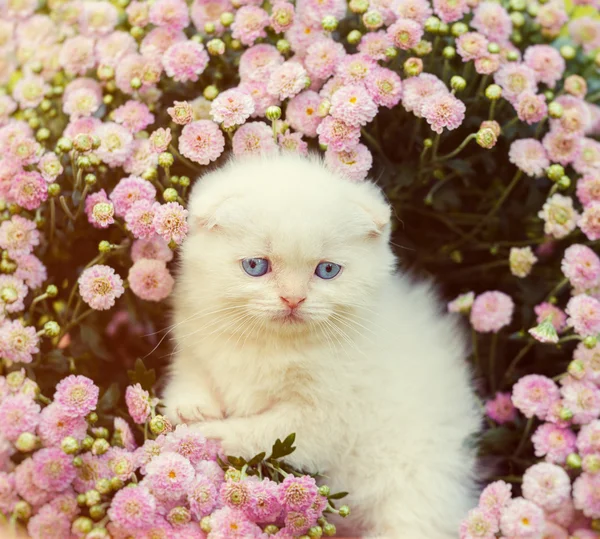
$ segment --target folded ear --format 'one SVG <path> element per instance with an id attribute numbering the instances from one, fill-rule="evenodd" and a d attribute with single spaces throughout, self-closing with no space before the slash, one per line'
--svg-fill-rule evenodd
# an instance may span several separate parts
<path id="1" fill-rule="evenodd" d="M 365 212 L 369 219 L 368 231 L 367 233 L 368 237 L 377 237 L 382 235 L 390 223 L 392 211 L 382 192 L 377 187 L 373 185 L 368 190 L 364 197 L 356 201 L 361 210 Z"/>
<path id="2" fill-rule="evenodd" d="M 198 193 L 199 196 L 195 198 L 190 206 L 190 225 L 193 230 L 205 229 L 207 230 L 216 231 L 220 229 L 233 219 L 236 196 L 229 194 L 227 195 L 202 197 L 202 193 Z"/>

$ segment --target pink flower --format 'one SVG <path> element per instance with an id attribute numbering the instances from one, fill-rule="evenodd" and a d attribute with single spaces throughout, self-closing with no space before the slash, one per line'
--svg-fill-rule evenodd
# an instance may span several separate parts
<path id="1" fill-rule="evenodd" d="M 263 81 L 268 79 L 275 68 L 284 63 L 284 58 L 273 45 L 267 44 L 260 44 L 251 47 L 244 51 L 240 58 L 239 67 L 240 80 L 245 81 L 253 80 L 256 81 Z"/>
<path id="2" fill-rule="evenodd" d="M 515 498 L 509 502 L 502 515 L 500 523 L 502 534 L 509 537 L 529 538 L 540 537 L 544 529 L 544 513 L 542 509 L 532 502 L 521 498 Z"/>
<path id="3" fill-rule="evenodd" d="M 149 138 L 151 145 L 151 147 L 154 152 L 159 154 L 166 151 L 172 139 L 171 134 L 170 128 L 165 129 L 163 128 L 159 128 L 151 134 Z"/>
<path id="4" fill-rule="evenodd" d="M 225 140 L 223 134 L 216 123 L 208 120 L 199 120 L 186 125 L 183 129 L 179 139 L 179 150 L 183 156 L 199 164 L 206 165 L 215 160 L 222 154 L 225 146 Z"/>
<path id="5" fill-rule="evenodd" d="M 44 154 L 38 163 L 38 168 L 41 173 L 43 178 L 50 183 L 54 181 L 57 177 L 61 175 L 64 170 L 60 161 L 56 155 L 56 154 L 49 152 Z"/>
<path id="6" fill-rule="evenodd" d="M 195 518 L 199 519 L 210 514 L 215 508 L 217 501 L 217 490 L 214 483 L 207 477 L 198 473 L 187 492 L 187 498 L 191 511 Z"/>
<path id="7" fill-rule="evenodd" d="M 110 471 L 117 477 L 123 481 L 129 481 L 137 468 L 134 453 L 125 448 L 112 446 L 104 456 Z"/>
<path id="8" fill-rule="evenodd" d="M 589 240 L 595 240 L 600 239 L 600 202 L 596 202 L 594 201 L 586 206 L 577 224 L 582 231 L 586 235 Z"/>
<path id="9" fill-rule="evenodd" d="M 515 140 L 511 145 L 509 153 L 509 160 L 530 177 L 538 177 L 543 175 L 550 164 L 544 148 L 540 142 L 534 139 L 530 138 L 526 139 Z"/>
<path id="10" fill-rule="evenodd" d="M 277 146 L 273 138 L 272 130 L 263 122 L 249 122 L 241 126 L 235 133 L 232 140 L 232 144 L 233 154 L 237 157 L 248 155 L 268 154 L 277 152 Z"/>
<path id="11" fill-rule="evenodd" d="M 271 74 L 267 86 L 267 91 L 281 100 L 294 97 L 307 87 L 309 83 L 309 79 L 306 71 L 302 65 L 295 61 L 288 61 L 281 65 L 276 67 Z"/>
<path id="12" fill-rule="evenodd" d="M 163 65 L 165 69 L 165 73 L 174 80 L 178 82 L 197 81 L 199 76 L 204 72 L 209 62 L 209 57 L 203 45 L 190 40 L 185 40 L 174 44 L 169 47 L 162 58 Z"/>
<path id="13" fill-rule="evenodd" d="M 517 63 L 506 63 L 495 73 L 494 78 L 495 83 L 501 86 L 503 90 L 503 96 L 513 104 L 519 95 L 525 91 L 530 91 L 535 93 L 537 91 L 536 72 L 525 64 Z"/>
<path id="14" fill-rule="evenodd" d="M 98 37 L 110 33 L 117 24 L 119 15 L 117 8 L 113 5 L 109 3 L 85 3 L 79 18 L 79 27 L 82 34 Z"/>
<path id="15" fill-rule="evenodd" d="M 124 125 L 132 134 L 143 130 L 154 122 L 155 118 L 153 114 L 150 112 L 147 105 L 138 101 L 130 100 L 113 111 L 113 118 L 116 123 Z"/>
<path id="16" fill-rule="evenodd" d="M 335 151 L 349 151 L 353 149 L 359 144 L 360 136 L 360 128 L 351 126 L 336 118 L 328 116 L 318 126 L 317 131 L 319 138 L 319 142 L 326 145 Z"/>
<path id="17" fill-rule="evenodd" d="M 557 49 L 548 45 L 532 45 L 525 50 L 524 59 L 524 63 L 529 67 L 535 71 L 537 81 L 545 84 L 552 89 L 562 77 L 567 65 Z"/>
<path id="18" fill-rule="evenodd" d="M 577 244 L 573 244 L 566 249 L 561 265 L 562 272 L 569 280 L 572 286 L 581 291 L 593 289 L 600 286 L 600 259 L 591 248 L 584 245 Z"/>
<path id="19" fill-rule="evenodd" d="M 141 175 L 149 169 L 158 167 L 158 157 L 152 148 L 149 140 L 145 138 L 141 138 L 134 140 L 131 153 L 123 165 L 123 170 L 127 173 L 137 176 Z"/>
<path id="20" fill-rule="evenodd" d="M 471 22 L 471 26 L 482 33 L 489 39 L 500 44 L 507 42 L 512 31 L 512 22 L 509 14 L 503 6 L 492 1 L 487 0 L 481 3 L 475 8 L 473 20 Z"/>
<path id="21" fill-rule="evenodd" d="M 161 260 L 165 262 L 171 261 L 174 255 L 172 250 L 168 246 L 168 242 L 156 235 L 146 239 L 140 239 L 133 242 L 131 253 L 131 257 L 134 263 L 135 262 L 143 258 Z"/>
<path id="22" fill-rule="evenodd" d="M 560 427 L 552 423 L 544 423 L 537 428 L 531 439 L 534 447 L 536 457 L 545 457 L 546 462 L 551 462 L 559 464 L 564 464 L 568 455 L 575 451 L 576 437 L 574 433 L 569 429 Z"/>
<path id="23" fill-rule="evenodd" d="M 153 224 L 158 235 L 168 242 L 174 242 L 177 244 L 181 244 L 188 231 L 187 217 L 188 211 L 182 207 L 178 202 L 170 202 L 165 204 L 157 206 Z"/>
<path id="24" fill-rule="evenodd" d="M 488 485 L 482 492 L 479 498 L 479 507 L 494 518 L 499 520 L 503 510 L 511 499 L 511 494 L 512 486 L 504 481 L 497 481 Z"/>
<path id="25" fill-rule="evenodd" d="M 544 232 L 558 239 L 565 237 L 576 228 L 579 215 L 573 207 L 573 200 L 569 197 L 557 193 L 548 198 L 538 215 L 545 223 L 544 228 Z"/>
<path id="26" fill-rule="evenodd" d="M 499 55 L 495 54 L 489 54 L 476 58 L 474 63 L 476 72 L 481 75 L 489 75 L 495 73 L 499 69 L 500 65 L 500 59 Z"/>
<path id="27" fill-rule="evenodd" d="M 600 46 L 600 24 L 595 18 L 588 16 L 584 16 L 573 19 L 568 26 L 570 36 L 576 44 L 582 46 L 584 51 L 586 54 L 591 52 Z"/>
<path id="28" fill-rule="evenodd" d="M 573 167 L 579 174 L 595 174 L 600 178 L 600 143 L 590 138 L 583 138 L 580 145 L 580 151 L 573 163 Z"/>
<path id="29" fill-rule="evenodd" d="M 9 192 L 10 195 L 19 206 L 29 210 L 36 210 L 47 198 L 47 184 L 43 177 L 37 172 L 33 171 L 29 172 L 23 171 L 15 175 L 12 180 L 12 186 Z"/>
<path id="30" fill-rule="evenodd" d="M 40 234 L 36 227 L 35 223 L 18 215 L 13 215 L 10 220 L 4 221 L 0 224 L 0 248 L 5 249 L 10 257 L 14 258 L 21 255 L 26 255 L 32 252 L 35 246 L 39 245 L 40 239 Z"/>
<path id="31" fill-rule="evenodd" d="M 95 39 L 81 35 L 67 39 L 63 42 L 58 59 L 59 64 L 64 68 L 66 72 L 75 75 L 83 75 L 95 65 L 95 56 L 94 52 Z"/>
<path id="32" fill-rule="evenodd" d="M 34 464 L 33 459 L 27 458 L 18 465 L 15 470 L 15 485 L 17 493 L 27 502 L 34 506 L 40 506 L 46 503 L 50 500 L 50 494 L 36 485 L 33 480 L 34 472 Z"/>
<path id="33" fill-rule="evenodd" d="M 272 4 L 270 22 L 271 26 L 276 33 L 284 32 L 290 28 L 294 19 L 294 6 L 290 3 L 284 0 L 278 0 Z"/>
<path id="34" fill-rule="evenodd" d="M 594 419 L 587 424 L 582 426 L 577 436 L 577 449 L 581 455 L 590 455 L 600 453 L 600 420 Z"/>
<path id="35" fill-rule="evenodd" d="M 226 12 L 233 12 L 234 10 L 230 0 L 196 0 L 191 5 L 191 17 L 194 25 L 198 31 L 202 32 L 206 23 L 215 23 L 216 35 L 222 35 L 224 28 L 220 21 L 220 16 Z"/>
<path id="36" fill-rule="evenodd" d="M 43 101 L 45 94 L 49 92 L 50 88 L 46 83 L 42 77 L 35 75 L 26 75 L 15 84 L 12 95 L 22 109 L 37 107 Z"/>
<path id="37" fill-rule="evenodd" d="M 149 301 L 161 301 L 170 295 L 174 284 L 174 280 L 163 262 L 158 260 L 142 259 L 133 264 L 129 271 L 128 279 L 132 292 L 142 299 Z"/>
<path id="38" fill-rule="evenodd" d="M 282 507 L 278 499 L 278 485 L 274 482 L 268 479 L 263 479 L 265 480 L 248 482 L 250 499 L 245 511 L 254 522 L 272 522 L 277 520 L 282 511 Z"/>
<path id="39" fill-rule="evenodd" d="M 128 423 L 124 419 L 119 417 L 114 417 L 114 434 L 116 438 L 120 440 L 125 450 L 129 452 L 136 450 L 137 446 L 133 433 Z"/>
<path id="40" fill-rule="evenodd" d="M 99 310 L 106 310 L 111 308 L 115 304 L 115 300 L 121 296 L 124 292 L 123 283 L 121 277 L 115 273 L 114 269 L 105 265 L 95 265 L 85 270 L 84 270 L 78 280 L 79 286 L 79 292 L 84 302 L 94 309 Z"/>
<path id="41" fill-rule="evenodd" d="M 550 379 L 544 376 L 538 375 L 527 375 L 523 377 L 514 385 L 512 393 L 512 401 L 516 408 L 528 418 L 535 416 L 543 420 L 553 403 L 559 399 L 559 390 L 555 383 Z"/>
<path id="42" fill-rule="evenodd" d="M 99 158 L 110 167 L 114 167 L 121 166 L 129 156 L 133 148 L 133 138 L 130 132 L 124 127 L 112 122 L 102 123 L 96 130 L 96 134 L 100 140 L 100 146 L 96 151 Z"/>
<path id="43" fill-rule="evenodd" d="M 172 451 L 181 455 L 190 461 L 190 463 L 194 466 L 205 460 L 212 458 L 211 452 L 209 448 L 210 444 L 200 433 L 190 428 L 188 425 L 182 424 L 176 426 L 175 430 L 166 436 L 164 447 L 164 451 Z"/>
<path id="44" fill-rule="evenodd" d="M 24 300 L 28 293 L 28 288 L 22 280 L 13 275 L 4 275 L 0 274 L 0 294 L 4 294 L 6 299 L 0 298 L 0 313 L 4 310 L 9 313 L 15 313 L 24 310 Z"/>
<path id="45" fill-rule="evenodd" d="M 115 68 L 118 64 L 120 60 L 129 54 L 136 52 L 137 46 L 135 39 L 129 33 L 122 31 L 114 31 L 108 35 L 97 40 L 95 50 L 97 60 L 99 64 L 109 66 Z"/>
<path id="46" fill-rule="evenodd" d="M 380 68 L 376 70 L 366 79 L 365 84 L 366 89 L 376 105 L 391 108 L 396 107 L 402 96 L 402 83 L 400 77 L 393 71 L 386 68 Z"/>
<path id="47" fill-rule="evenodd" d="M 511 322 L 514 309 L 514 303 L 510 297 L 502 292 L 494 291 L 490 291 L 477 296 L 472 306 L 470 318 L 471 323 L 475 330 L 482 333 L 492 332 L 496 333 L 502 328 Z"/>
<path id="48" fill-rule="evenodd" d="M 396 47 L 403 50 L 407 50 L 412 48 L 421 40 L 424 31 L 422 25 L 411 19 L 403 19 L 401 18 L 388 27 L 387 33 L 393 44 Z"/>
<path id="49" fill-rule="evenodd" d="M 513 247 L 510 249 L 509 258 L 510 270 L 513 275 L 520 278 L 523 278 L 529 275 L 534 264 L 538 261 L 537 257 L 534 255 L 530 246 L 521 248 Z"/>
<path id="50" fill-rule="evenodd" d="M 418 117 L 422 117 L 421 111 L 424 104 L 428 102 L 430 98 L 439 93 L 444 95 L 448 93 L 446 85 L 436 76 L 428 73 L 422 73 L 416 77 L 412 77 L 403 81 L 403 88 L 402 103 L 404 107 L 408 112 L 412 112 Z"/>
<path id="51" fill-rule="evenodd" d="M 0 322 L 0 354 L 6 359 L 16 363 L 30 363 L 32 360 L 32 355 L 39 352 L 38 344 L 39 340 L 35 327 L 29 326 L 24 326 L 22 322 L 18 320 Z"/>
<path id="52" fill-rule="evenodd" d="M 189 25 L 188 5 L 183 0 L 157 0 L 150 6 L 149 17 L 150 22 L 155 25 L 169 28 L 175 30 L 182 30 Z"/>
<path id="53" fill-rule="evenodd" d="M 596 518 L 600 517 L 600 474 L 595 474 L 583 473 L 575 481 L 573 485 L 573 499 L 575 508 L 581 510 L 585 516 L 592 518 Z"/>
<path id="54" fill-rule="evenodd" d="M 133 203 L 125 215 L 125 220 L 127 227 L 131 232 L 135 238 L 147 238 L 152 236 L 155 234 L 154 223 L 153 225 L 157 203 L 154 203 L 146 199 L 142 199 Z"/>
<path id="55" fill-rule="evenodd" d="M 28 287 L 32 290 L 39 288 L 47 278 L 47 270 L 43 263 L 35 256 L 31 254 L 13 256 L 14 261 L 17 265 L 17 269 L 14 274 L 16 278 L 25 282 Z"/>
<path id="56" fill-rule="evenodd" d="M 59 448 L 42 448 L 33 455 L 34 467 L 33 481 L 38 487 L 51 492 L 60 492 L 66 489 L 75 477 L 76 473 L 72 461 L 72 457 L 66 454 Z"/>
<path id="57" fill-rule="evenodd" d="M 377 112 L 377 106 L 373 101 L 366 90 L 363 85 L 348 85 L 339 90 L 332 96 L 330 113 L 335 118 L 342 121 L 349 126 L 356 127 L 365 125 L 373 119 Z"/>
<path id="58" fill-rule="evenodd" d="M 371 154 L 367 147 L 360 143 L 352 149 L 345 151 L 336 151 L 329 147 L 325 153 L 325 165 L 333 172 L 343 176 L 353 181 L 360 181 L 365 179 L 372 165 L 373 159 Z"/>
<path id="59" fill-rule="evenodd" d="M 266 82 L 254 81 L 246 81 L 248 82 L 243 82 L 238 86 L 238 90 L 242 91 L 252 98 L 254 106 L 254 111 L 250 117 L 264 117 L 266 113 L 267 108 L 271 106 L 279 105 L 279 100 L 274 96 L 268 93 Z"/>
<path id="60" fill-rule="evenodd" d="M 480 33 L 476 32 L 467 32 L 459 37 L 456 41 L 456 48 L 458 53 L 461 57 L 463 62 L 467 62 L 488 55 L 488 45 L 489 43 L 486 37 Z"/>
<path id="61" fill-rule="evenodd" d="M 546 318 L 551 317 L 551 322 L 558 333 L 562 332 L 566 326 L 566 314 L 559 308 L 547 302 L 544 302 L 534 307 L 534 311 L 537 316 L 536 320 L 538 324 L 541 324 Z"/>
<path id="62" fill-rule="evenodd" d="M 593 383 L 586 381 L 579 381 L 572 378 L 567 378 L 563 383 L 561 390 L 564 406 L 573 413 L 572 421 L 576 424 L 584 424 L 598 417 L 600 413 L 600 391 Z"/>
<path id="63" fill-rule="evenodd" d="M 315 137 L 317 134 L 317 129 L 322 119 L 317 113 L 321 99 L 317 93 L 311 90 L 307 90 L 293 97 L 288 103 L 286 111 L 286 119 L 290 124 L 293 129 L 309 137 Z"/>
<path id="64" fill-rule="evenodd" d="M 499 530 L 498 519 L 487 512 L 479 508 L 476 508 L 469 511 L 467 515 L 460 525 L 459 536 L 460 539 L 494 539 Z"/>
<path id="65" fill-rule="evenodd" d="M 551 463 L 543 462 L 534 465 L 527 469 L 523 476 L 522 490 L 524 498 L 536 504 L 545 510 L 552 511 L 557 509 L 569 498 L 571 485 L 569 477 L 563 468 Z"/>
<path id="66" fill-rule="evenodd" d="M 212 102 L 211 111 L 211 115 L 214 121 L 218 123 L 222 123 L 225 128 L 231 127 L 242 124 L 248 119 L 255 109 L 253 99 L 246 93 L 237 89 L 231 89 L 222 93 Z"/>
<path id="67" fill-rule="evenodd" d="M 109 200 L 103 188 L 100 191 L 87 196 L 85 202 L 85 212 L 88 218 L 88 222 L 96 228 L 106 228 L 114 223 L 114 206 Z"/>
<path id="68" fill-rule="evenodd" d="M 112 191 L 109 197 L 114 204 L 116 216 L 125 217 L 127 213 L 135 202 L 142 200 L 146 200 L 153 203 L 156 195 L 156 188 L 150 182 L 135 176 L 130 176 L 120 180 Z"/>
<path id="69" fill-rule="evenodd" d="M 509 393 L 499 393 L 498 391 L 493 399 L 488 400 L 485 405 L 486 414 L 497 423 L 501 425 L 508 422 L 513 422 L 516 418 L 516 410 L 513 404 Z"/>
<path id="70" fill-rule="evenodd" d="M 87 432 L 88 425 L 84 416 L 74 417 L 68 413 L 57 403 L 52 403 L 41 412 L 40 422 L 38 428 L 39 435 L 42 441 L 45 446 L 58 446 L 66 436 L 71 436 L 80 441 L 84 438 Z"/>
<path id="71" fill-rule="evenodd" d="M 463 17 L 469 10 L 469 5 L 467 0 L 433 0 L 433 6 L 435 12 L 443 22 L 448 23 L 455 22 L 463 18 Z"/>
<path id="72" fill-rule="evenodd" d="M 329 15 L 334 17 L 339 20 L 343 19 L 345 16 L 347 8 L 346 2 L 343 0 L 307 0 L 297 5 L 298 14 L 304 21 L 313 26 L 318 27 L 325 16 Z"/>
<path id="73" fill-rule="evenodd" d="M 344 56 L 339 62 L 336 69 L 336 74 L 343 84 L 357 84 L 364 83 L 369 76 L 379 67 L 378 64 L 365 54 L 359 54 L 352 54 Z"/>
<path id="74" fill-rule="evenodd" d="M 173 106 L 168 108 L 167 111 L 173 122 L 179 125 L 185 125 L 190 123 L 194 118 L 194 112 L 191 104 L 186 101 L 174 101 Z"/>
<path id="75" fill-rule="evenodd" d="M 1 435 L 9 441 L 14 442 L 23 432 L 35 433 L 35 431 L 40 419 L 40 406 L 28 396 L 21 394 L 15 394 L 4 397 L 0 404 L 0 423 L 3 427 Z"/>
<path id="76" fill-rule="evenodd" d="M 600 331 L 600 300 L 583 294 L 579 294 L 571 298 L 568 303 L 566 308 L 566 312 L 569 316 L 567 321 L 568 325 L 573 327 L 576 333 L 583 337 L 597 335 Z"/>
<path id="77" fill-rule="evenodd" d="M 60 539 L 70 536 L 70 531 L 71 523 L 67 516 L 58 512 L 55 508 L 50 505 L 44 505 L 29 521 L 27 525 L 28 536 L 34 539 Z"/>
<path id="78" fill-rule="evenodd" d="M 414 20 L 422 25 L 432 14 L 429 0 L 399 0 L 395 7 L 400 17 Z"/>
<path id="79" fill-rule="evenodd" d="M 145 530 L 151 526 L 155 519 L 157 506 L 156 500 L 145 486 L 139 485 L 133 487 L 125 488 L 118 491 L 113 498 L 107 513 L 112 522 L 128 530 Z"/>
<path id="80" fill-rule="evenodd" d="M 571 163 L 578 157 L 581 150 L 581 138 L 578 134 L 574 134 L 560 129 L 555 129 L 546 134 L 542 140 L 542 143 L 549 157 L 552 161 L 557 162 L 565 166 Z"/>
<path id="81" fill-rule="evenodd" d="M 146 473 L 145 482 L 147 482 L 149 488 L 159 500 L 176 500 L 187 493 L 188 488 L 191 486 L 194 478 L 194 470 L 188 459 L 176 453 L 165 451 L 156 457 L 146 465 Z"/>
<path id="82" fill-rule="evenodd" d="M 583 343 L 579 343 L 574 352 L 573 359 L 580 362 L 583 366 L 584 372 L 584 379 L 588 380 L 599 386 L 600 384 L 600 345 L 597 345 L 590 349 L 586 347 Z"/>
<path id="83" fill-rule="evenodd" d="M 289 474 L 280 485 L 279 496 L 279 501 L 287 511 L 303 511 L 309 508 L 315 500 L 319 492 L 314 479 L 308 476 L 296 477 Z"/>
<path id="84" fill-rule="evenodd" d="M 19 500 L 15 490 L 15 485 L 14 474 L 9 474 L 5 472 L 0 472 L 0 510 L 4 513 L 12 513 L 14 506 Z"/>
<path id="85" fill-rule="evenodd" d="M 294 52 L 303 56 L 310 45 L 318 41 L 327 37 L 324 31 L 319 26 L 315 26 L 314 23 L 306 22 L 300 17 L 295 17 L 294 23 L 292 25 L 285 33 L 285 39 L 290 43 L 291 47 Z"/>
<path id="86" fill-rule="evenodd" d="M 66 413 L 74 417 L 81 417 L 86 415 L 95 409 L 98 401 L 99 389 L 90 379 L 84 376 L 77 375 L 70 375 L 63 379 L 57 384 L 54 396 L 54 401 L 59 404 Z"/>
<path id="87" fill-rule="evenodd" d="M 542 94 L 537 95 L 529 91 L 524 91 L 516 98 L 515 108 L 520 120 L 530 125 L 540 121 L 547 115 L 548 109 L 546 103 L 545 96 L 541 95 Z"/>
<path id="88" fill-rule="evenodd" d="M 421 113 L 435 132 L 441 134 L 444 128 L 451 130 L 455 129 L 461 125 L 464 119 L 466 107 L 463 102 L 449 93 L 444 93 L 440 92 L 432 96 L 429 100 L 425 102 L 421 108 Z"/>
<path id="89" fill-rule="evenodd" d="M 156 405 L 157 403 L 156 399 L 151 399 L 149 393 L 143 389 L 139 383 L 132 386 L 128 386 L 125 394 L 125 398 L 129 414 L 136 423 L 143 424 L 148 420 L 151 411 L 151 407 Z"/>
<path id="90" fill-rule="evenodd" d="M 81 88 L 83 89 L 76 90 L 68 94 L 64 93 L 64 100 L 63 111 L 72 118 L 85 117 L 93 115 L 100 107 L 102 103 L 99 95 L 89 88 Z"/>
<path id="91" fill-rule="evenodd" d="M 302 133 L 291 133 L 288 129 L 285 134 L 278 134 L 278 141 L 279 147 L 283 150 L 288 152 L 297 153 L 304 156 L 308 156 L 308 147 L 307 143 L 302 140 Z"/>
<path id="92" fill-rule="evenodd" d="M 326 79 L 333 75 L 336 69 L 338 63 L 346 54 L 343 45 L 329 38 L 315 42 L 307 49 L 304 61 L 307 71 L 311 78 L 316 79 Z M 370 36 L 375 34 L 368 34 L 364 37 Z"/>
<path id="93" fill-rule="evenodd" d="M 267 12 L 256 6 L 247 5 L 241 7 L 236 13 L 234 21 L 231 26 L 232 30 L 232 36 L 240 41 L 243 45 L 250 46 L 259 38 L 266 37 L 265 29 L 269 23 L 269 16 Z"/>
<path id="94" fill-rule="evenodd" d="M 88 118 L 79 118 L 75 120 L 71 119 L 64 132 L 64 136 L 73 139 L 79 134 L 86 134 L 91 135 L 95 134 L 97 129 L 102 123 L 97 118 L 92 117 Z"/>

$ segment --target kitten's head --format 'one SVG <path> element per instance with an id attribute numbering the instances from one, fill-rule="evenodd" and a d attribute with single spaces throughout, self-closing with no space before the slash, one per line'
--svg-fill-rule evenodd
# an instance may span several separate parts
<path id="1" fill-rule="evenodd" d="M 199 312 L 211 316 L 212 332 L 258 334 L 267 331 L 271 336 L 296 337 L 331 324 L 344 327 L 352 313 L 368 306 L 382 281 L 393 271 L 395 261 L 389 245 L 390 209 L 379 189 L 369 182 L 353 183 L 334 175 L 317 159 L 283 155 L 267 158 L 235 161 L 201 179 L 191 193 L 189 208 L 190 233 L 183 247 L 181 275 L 176 299 L 186 305 L 187 317 Z"/>

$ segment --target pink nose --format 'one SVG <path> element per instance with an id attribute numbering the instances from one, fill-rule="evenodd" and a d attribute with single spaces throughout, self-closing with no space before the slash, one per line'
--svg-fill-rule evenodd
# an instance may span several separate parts
<path id="1" fill-rule="evenodd" d="M 292 309 L 293 309 L 297 308 L 301 303 L 305 301 L 306 298 L 304 297 L 293 296 L 287 297 L 280 296 L 280 298 L 285 305 Z"/>

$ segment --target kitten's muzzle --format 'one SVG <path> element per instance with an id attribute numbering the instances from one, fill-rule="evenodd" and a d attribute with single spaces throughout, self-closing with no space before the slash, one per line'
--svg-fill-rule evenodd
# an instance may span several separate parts
<path id="1" fill-rule="evenodd" d="M 291 312 L 293 312 L 300 304 L 306 300 L 306 297 L 296 296 L 280 296 L 280 298 L 285 305 L 290 308 Z"/>

